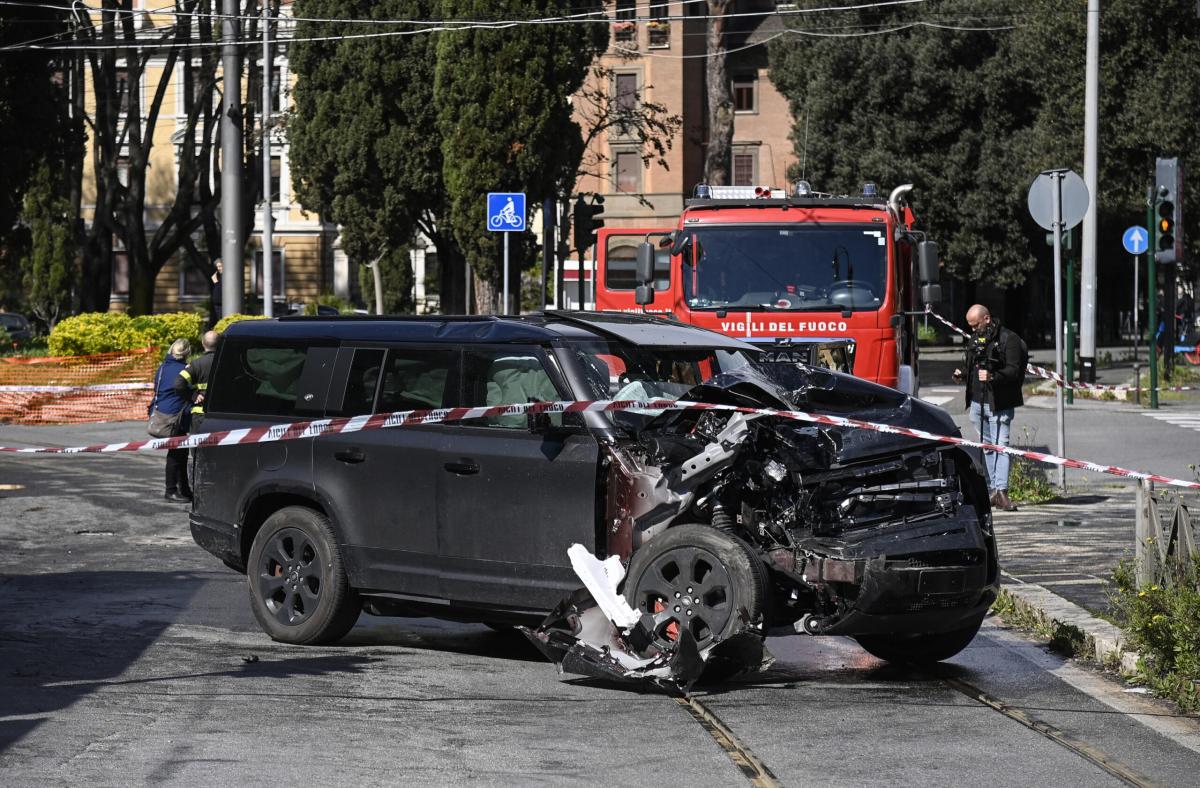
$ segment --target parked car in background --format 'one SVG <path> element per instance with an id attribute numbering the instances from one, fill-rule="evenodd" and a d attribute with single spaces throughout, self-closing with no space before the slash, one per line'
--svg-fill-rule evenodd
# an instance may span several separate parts
<path id="1" fill-rule="evenodd" d="M 8 312 L 0 312 L 0 326 L 7 334 L 11 343 L 11 348 L 16 349 L 23 346 L 29 342 L 33 335 L 31 324 L 25 316 L 18 313 Z"/>

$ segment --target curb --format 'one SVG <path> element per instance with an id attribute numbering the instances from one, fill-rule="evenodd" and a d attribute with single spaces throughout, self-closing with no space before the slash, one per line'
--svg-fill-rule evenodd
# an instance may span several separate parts
<path id="1" fill-rule="evenodd" d="M 1018 578 L 1007 576 L 1019 582 L 1017 584 L 1001 586 L 1001 598 L 1007 596 L 1019 618 L 1033 622 L 1035 628 L 1048 630 L 1052 641 L 1071 644 L 1074 654 L 1102 665 L 1117 665 L 1122 674 L 1130 675 L 1136 672 L 1139 653 L 1126 649 L 1127 637 L 1123 631 L 1109 622 L 1098 618 L 1085 609 L 1038 585 L 1020 583 Z"/>

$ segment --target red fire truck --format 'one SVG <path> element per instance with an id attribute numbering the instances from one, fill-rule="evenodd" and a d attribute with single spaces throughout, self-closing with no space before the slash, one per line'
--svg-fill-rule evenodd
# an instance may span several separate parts
<path id="1" fill-rule="evenodd" d="M 595 289 L 597 310 L 669 312 L 682 321 L 767 346 L 783 358 L 836 367 L 841 357 L 855 375 L 912 393 L 917 391 L 916 323 L 922 304 L 939 302 L 937 245 L 912 228 L 914 217 L 906 199 L 912 185 L 899 186 L 885 202 L 869 182 L 858 196 L 836 196 L 813 191 L 809 184 L 800 180 L 789 194 L 780 189 L 698 186 L 674 228 L 613 228 L 599 231 Z"/>

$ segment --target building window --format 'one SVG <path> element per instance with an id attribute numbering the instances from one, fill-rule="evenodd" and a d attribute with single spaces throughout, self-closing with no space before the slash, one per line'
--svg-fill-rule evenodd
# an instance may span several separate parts
<path id="1" fill-rule="evenodd" d="M 732 159 L 733 179 L 732 186 L 752 186 L 758 184 L 757 171 L 757 151 L 751 150 L 735 150 Z"/>
<path id="2" fill-rule="evenodd" d="M 667 18 L 668 14 L 668 5 L 663 2 L 652 2 L 648 9 L 649 20 L 647 24 L 648 32 L 648 45 L 653 48 L 666 48 L 670 46 L 670 24 Z"/>
<path id="3" fill-rule="evenodd" d="M 617 0 L 613 30 L 614 40 L 627 48 L 636 44 L 637 33 L 636 12 L 635 0 Z"/>
<path id="4" fill-rule="evenodd" d="M 753 75 L 742 75 L 734 77 L 732 84 L 732 89 L 735 112 L 757 113 L 757 78 Z"/>
<path id="5" fill-rule="evenodd" d="M 614 154 L 614 164 L 616 179 L 616 187 L 618 192 L 631 193 L 640 193 L 642 189 L 641 184 L 642 160 L 640 155 L 634 151 L 622 151 Z"/>
<path id="6" fill-rule="evenodd" d="M 272 249 L 272 255 L 274 264 L 272 270 L 273 275 L 272 288 L 275 300 L 279 300 L 285 296 L 285 279 L 284 255 L 282 249 Z M 263 293 L 263 251 L 258 249 L 255 253 L 255 263 L 252 275 L 252 285 L 255 295 L 261 297 Z"/>
<path id="7" fill-rule="evenodd" d="M 112 252 L 112 284 L 111 291 L 114 296 L 128 297 L 130 290 L 130 275 L 129 256 L 127 251 L 117 248 L 115 240 Z"/>
<path id="8" fill-rule="evenodd" d="M 282 157 L 278 156 L 272 156 L 270 164 L 270 190 L 271 192 L 270 201 L 277 204 L 281 202 L 282 164 Z"/>
<path id="9" fill-rule="evenodd" d="M 636 73 L 618 73 L 615 77 L 616 87 L 616 102 L 618 110 L 622 113 L 631 113 L 636 111 L 638 106 L 638 78 Z"/>
<path id="10" fill-rule="evenodd" d="M 127 68 L 116 68 L 114 76 L 114 91 L 118 100 L 119 108 L 119 112 L 126 113 L 129 108 L 130 91 L 129 78 L 129 72 Z"/>
<path id="11" fill-rule="evenodd" d="M 186 83 L 190 81 L 190 95 L 184 94 L 181 106 L 184 114 L 190 113 L 196 102 L 205 99 L 205 88 L 208 81 L 203 68 L 196 64 L 189 63 L 181 75 L 181 89 L 187 89 Z M 210 105 L 211 107 L 211 95 L 209 95 Z"/>
<path id="12" fill-rule="evenodd" d="M 270 98 L 271 106 L 271 114 L 278 114 L 282 109 L 282 69 L 278 63 L 273 63 L 270 76 L 271 82 Z M 254 63 L 256 77 L 261 77 L 263 71 L 261 58 Z M 261 99 L 261 85 L 258 90 L 258 95 L 251 97 L 256 105 Z"/>
<path id="13" fill-rule="evenodd" d="M 202 299 L 211 296 L 212 282 L 202 269 L 197 266 L 189 259 L 185 257 L 180 261 L 179 284 L 179 295 L 181 299 L 188 298 Z"/>

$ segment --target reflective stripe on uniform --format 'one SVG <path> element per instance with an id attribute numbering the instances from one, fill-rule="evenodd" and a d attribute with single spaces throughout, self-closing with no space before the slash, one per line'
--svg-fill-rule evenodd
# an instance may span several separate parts
<path id="1" fill-rule="evenodd" d="M 190 373 L 186 367 L 185 369 L 180 372 L 178 376 L 182 377 L 190 383 L 192 382 L 192 378 Z"/>

